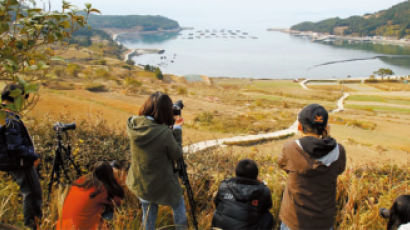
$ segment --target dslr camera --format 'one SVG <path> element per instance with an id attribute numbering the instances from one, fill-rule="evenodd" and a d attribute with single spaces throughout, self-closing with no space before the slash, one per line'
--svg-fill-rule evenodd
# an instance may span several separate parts
<path id="1" fill-rule="evenodd" d="M 64 132 L 70 130 L 75 130 L 76 128 L 76 123 L 74 123 L 64 124 L 60 122 L 56 122 L 53 127 L 54 130 L 58 132 L 59 131 Z"/>
<path id="2" fill-rule="evenodd" d="M 178 100 L 177 102 L 173 104 L 173 115 L 175 116 L 179 116 L 181 115 L 181 111 L 184 107 L 183 101 L 182 100 Z"/>

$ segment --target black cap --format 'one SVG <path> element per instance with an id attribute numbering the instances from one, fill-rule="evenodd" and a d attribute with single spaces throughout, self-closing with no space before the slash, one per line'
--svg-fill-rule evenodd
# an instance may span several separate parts
<path id="1" fill-rule="evenodd" d="M 298 121 L 303 125 L 301 126 L 316 127 L 326 127 L 328 120 L 328 113 L 324 107 L 318 104 L 310 104 L 302 109 L 298 115 Z"/>

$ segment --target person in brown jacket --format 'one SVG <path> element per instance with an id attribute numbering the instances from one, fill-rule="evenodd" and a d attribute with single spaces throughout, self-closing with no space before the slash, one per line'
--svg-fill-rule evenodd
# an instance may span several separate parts
<path id="1" fill-rule="evenodd" d="M 280 167 L 288 173 L 288 178 L 286 187 L 284 192 L 279 216 L 282 222 L 281 230 L 328 230 L 333 228 L 336 211 L 336 195 L 337 177 L 345 170 L 346 164 L 346 157 L 344 147 L 336 142 L 336 140 L 329 136 L 327 123 L 328 119 L 328 114 L 326 110 L 323 106 L 316 104 L 311 104 L 302 109 L 298 116 L 299 123 L 298 128 L 302 135 L 300 139 L 287 142 L 284 146 L 278 161 Z"/>

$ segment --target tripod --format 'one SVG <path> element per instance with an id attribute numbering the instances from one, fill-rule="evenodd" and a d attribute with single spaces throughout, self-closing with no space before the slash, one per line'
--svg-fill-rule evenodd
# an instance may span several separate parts
<path id="1" fill-rule="evenodd" d="M 58 184 L 60 183 L 60 179 L 61 171 L 62 170 L 64 174 L 67 181 L 71 181 L 67 171 L 70 170 L 66 167 L 65 162 L 72 165 L 76 171 L 78 177 L 81 173 L 79 167 L 75 163 L 71 155 L 71 147 L 69 141 L 69 137 L 65 129 L 61 129 L 56 126 L 54 128 L 57 134 L 58 145 L 55 151 L 55 156 L 53 162 L 53 167 L 50 176 L 50 180 L 48 186 L 48 200 L 50 199 L 50 195 L 52 191 L 52 187 L 54 182 Z M 67 143 L 65 146 L 63 143 L 63 133 L 65 133 Z"/>

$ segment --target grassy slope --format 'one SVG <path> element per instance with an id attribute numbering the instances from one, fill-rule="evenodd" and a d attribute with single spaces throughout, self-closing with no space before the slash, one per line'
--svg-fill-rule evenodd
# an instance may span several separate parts
<path id="1" fill-rule="evenodd" d="M 71 90 L 58 90 L 60 86 L 42 89 L 40 101 L 25 119 L 36 140 L 38 151 L 46 156 L 51 153 L 53 146 L 51 124 L 57 120 L 83 122 L 75 132 L 74 144 L 78 150 L 77 160 L 83 164 L 91 161 L 90 159 L 118 158 L 123 159 L 128 157 L 128 146 L 124 128 L 126 119 L 136 112 L 149 93 L 159 90 L 166 91 L 175 99 L 183 99 L 186 106 L 183 112 L 186 122 L 184 133 L 184 143 L 188 144 L 197 141 L 248 133 L 266 132 L 280 129 L 288 126 L 295 120 L 297 112 L 306 104 L 316 102 L 324 105 L 329 109 L 335 108 L 337 98 L 341 95 L 340 88 L 333 86 L 312 86 L 313 90 L 305 91 L 297 84 L 290 81 L 267 81 L 236 79 L 214 79 L 214 86 L 209 86 L 200 83 L 189 84 L 178 81 L 166 83 L 155 80 L 151 74 L 134 67 L 130 70 L 122 68 L 123 63 L 112 57 L 106 57 L 96 46 L 86 50 L 67 49 L 63 52 L 74 63 L 80 65 L 81 72 L 76 76 L 66 75 L 64 83 L 70 85 Z M 377 217 L 377 209 L 382 206 L 389 206 L 393 199 L 399 194 L 407 193 L 410 185 L 409 168 L 404 167 L 384 169 L 382 165 L 392 163 L 404 166 L 409 164 L 408 136 L 410 136 L 410 112 L 359 107 L 350 109 L 336 115 L 331 115 L 331 134 L 347 148 L 349 170 L 341 179 L 339 186 L 340 193 L 338 223 L 342 229 L 359 229 L 364 223 L 372 225 L 368 229 L 381 229 L 385 222 Z M 212 198 L 221 179 L 232 176 L 234 166 L 238 160 L 247 157 L 257 161 L 261 169 L 261 179 L 267 182 L 273 193 L 274 206 L 273 213 L 277 213 L 280 201 L 280 195 L 285 182 L 285 174 L 275 165 L 276 158 L 286 140 L 277 140 L 250 146 L 235 146 L 217 149 L 187 157 L 191 179 L 199 205 L 199 217 L 201 228 L 208 228 L 213 211 Z M 21 207 L 16 185 L 5 175 L 1 174 L 0 184 L 3 200 L 0 204 L 0 221 L 21 226 L 23 214 L 19 208 L 13 209 L 7 207 Z M 369 101 L 382 101 L 387 104 L 402 105 L 403 93 L 382 91 L 370 86 L 353 85 L 343 89 L 353 92 L 352 100 L 356 106 L 366 106 Z M 119 209 L 114 221 L 115 229 L 138 228 L 141 214 L 136 200 L 130 196 L 125 205 Z M 50 228 L 55 220 L 58 206 L 58 202 L 62 200 L 62 192 L 56 192 L 51 202 L 47 204 L 43 228 Z M 160 209 L 159 226 L 172 225 L 172 216 L 168 208 L 164 207 Z M 97 93 L 89 92 L 83 88 L 94 82 L 105 85 L 109 91 Z M 109 76 L 102 77 L 94 74 L 102 68 L 109 70 Z M 105 65 L 96 65 L 90 58 L 107 61 Z M 126 78 L 131 78 L 141 83 L 134 85 L 127 83 Z M 363 173 L 361 167 L 372 167 Z M 213 117 L 211 122 L 207 122 L 205 118 Z M 46 168 L 49 163 L 43 162 Z"/>

